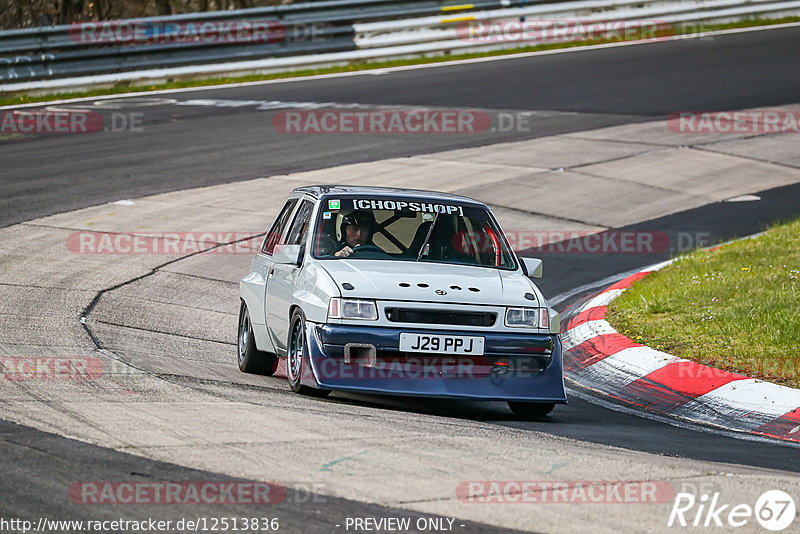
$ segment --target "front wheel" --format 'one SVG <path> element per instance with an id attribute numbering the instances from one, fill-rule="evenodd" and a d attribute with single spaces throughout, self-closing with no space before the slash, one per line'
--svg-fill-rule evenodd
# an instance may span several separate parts
<path id="1" fill-rule="evenodd" d="M 256 348 L 255 340 L 248 310 L 246 305 L 243 300 L 240 305 L 238 336 L 238 366 L 241 372 L 270 376 L 274 374 L 278 366 L 278 359 L 276 355 L 271 353 L 260 351 Z"/>
<path id="2" fill-rule="evenodd" d="M 510 409 L 517 415 L 524 418 L 535 418 L 547 416 L 554 409 L 555 405 L 554 403 L 534 403 L 509 401 L 508 404 Z"/>
<path id="3" fill-rule="evenodd" d="M 318 389 L 307 386 L 301 384 L 301 378 L 308 364 L 307 355 L 308 351 L 307 342 L 305 334 L 305 319 L 303 314 L 298 308 L 292 315 L 288 341 L 287 368 L 287 376 L 291 390 L 300 394 L 318 397 L 323 397 L 330 394 L 331 390 Z"/>

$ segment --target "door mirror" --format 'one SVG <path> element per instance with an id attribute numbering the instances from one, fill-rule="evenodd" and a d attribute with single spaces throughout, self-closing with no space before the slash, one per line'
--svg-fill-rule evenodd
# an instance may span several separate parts
<path id="1" fill-rule="evenodd" d="M 543 267 L 543 263 L 541 259 L 535 258 L 521 258 L 521 262 L 522 261 L 527 272 L 527 276 L 530 278 L 542 278 Z"/>
<path id="2" fill-rule="evenodd" d="M 301 253 L 301 245 L 276 245 L 273 254 L 273 262 L 279 264 L 300 265 L 302 260 Z"/>

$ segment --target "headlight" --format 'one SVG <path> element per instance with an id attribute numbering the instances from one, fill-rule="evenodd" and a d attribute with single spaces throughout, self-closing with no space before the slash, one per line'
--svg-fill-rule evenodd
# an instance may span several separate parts
<path id="1" fill-rule="evenodd" d="M 549 329 L 549 317 L 547 308 L 507 308 L 505 322 L 508 327 L 516 327 L 541 328 Z"/>
<path id="2" fill-rule="evenodd" d="M 377 320 L 378 316 L 377 311 L 377 307 L 374 301 L 350 299 L 346 299 L 335 297 L 330 300 L 328 311 L 328 319 L 347 319 L 370 320 Z"/>

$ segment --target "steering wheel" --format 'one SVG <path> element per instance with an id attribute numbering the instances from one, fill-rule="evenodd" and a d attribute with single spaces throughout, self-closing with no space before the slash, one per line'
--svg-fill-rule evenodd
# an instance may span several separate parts
<path id="1" fill-rule="evenodd" d="M 386 254 L 381 248 L 376 245 L 367 243 L 368 244 L 362 244 L 352 249 L 353 251 L 350 255 L 355 255 L 356 253 L 367 252 L 378 253 L 384 255 Z"/>

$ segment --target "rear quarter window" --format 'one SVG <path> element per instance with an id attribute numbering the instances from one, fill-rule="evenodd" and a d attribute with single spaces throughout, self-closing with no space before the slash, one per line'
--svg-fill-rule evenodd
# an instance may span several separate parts
<path id="1" fill-rule="evenodd" d="M 289 199 L 286 203 L 268 231 L 261 249 L 262 253 L 270 255 L 272 254 L 276 245 L 277 245 L 287 226 L 291 215 L 299 199 Z"/>

